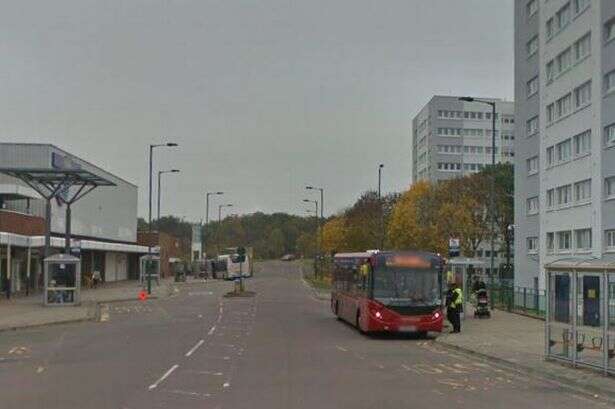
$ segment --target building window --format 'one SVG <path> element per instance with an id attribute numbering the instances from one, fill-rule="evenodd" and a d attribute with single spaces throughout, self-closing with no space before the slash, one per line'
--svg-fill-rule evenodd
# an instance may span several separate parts
<path id="1" fill-rule="evenodd" d="M 538 250 L 538 238 L 536 237 L 528 237 L 527 240 L 527 249 L 528 253 L 536 253 Z"/>
<path id="2" fill-rule="evenodd" d="M 573 137 L 574 143 L 574 156 L 581 156 L 590 153 L 591 149 L 591 129 L 584 132 Z"/>
<path id="3" fill-rule="evenodd" d="M 526 48 L 527 56 L 529 57 L 535 54 L 538 50 L 538 36 L 534 36 L 533 38 L 529 40 L 526 44 Z"/>
<path id="4" fill-rule="evenodd" d="M 565 162 L 569 160 L 570 160 L 571 154 L 571 143 L 570 139 L 568 139 L 556 145 L 557 155 L 557 159 L 558 163 Z"/>
<path id="5" fill-rule="evenodd" d="M 559 75 L 568 69 L 571 65 L 571 51 L 570 47 L 569 47 L 559 54 L 556 58 L 556 68 L 557 70 L 556 75 Z"/>
<path id="6" fill-rule="evenodd" d="M 539 202 L 538 197 L 532 197 L 527 199 L 527 215 L 533 215 L 538 213 L 539 211 Z"/>
<path id="7" fill-rule="evenodd" d="M 574 188 L 575 202 L 580 203 L 588 203 L 591 199 L 591 179 L 587 179 L 574 184 Z"/>
<path id="8" fill-rule="evenodd" d="M 548 62 L 546 66 L 546 79 L 547 83 L 551 82 L 553 80 L 554 74 L 554 61 L 552 60 Z"/>
<path id="9" fill-rule="evenodd" d="M 535 156 L 528 159 L 527 160 L 527 169 L 528 175 L 532 175 L 538 173 L 538 156 Z"/>
<path id="10" fill-rule="evenodd" d="M 574 46 L 575 54 L 575 61 L 579 61 L 589 55 L 591 51 L 591 33 L 588 33 L 582 37 L 582 38 L 575 42 Z"/>
<path id="11" fill-rule="evenodd" d="M 568 1 L 564 6 L 560 8 L 555 17 L 556 19 L 558 31 L 563 29 L 570 21 L 571 14 L 570 11 L 570 4 Z"/>
<path id="12" fill-rule="evenodd" d="M 558 206 L 561 207 L 565 207 L 570 205 L 572 201 L 572 186 L 570 185 L 565 185 L 557 188 L 557 194 Z"/>
<path id="13" fill-rule="evenodd" d="M 587 106 L 591 103 L 591 88 L 592 82 L 590 80 L 578 87 L 574 90 L 575 100 L 575 108 L 578 109 Z"/>
<path id="14" fill-rule="evenodd" d="M 537 0 L 531 0 L 527 3 L 526 8 L 527 14 L 528 18 L 529 18 L 535 15 L 538 10 L 538 4 Z"/>
<path id="15" fill-rule="evenodd" d="M 547 167 L 550 167 L 554 165 L 554 147 L 552 146 L 550 147 L 548 147 L 546 151 L 546 161 Z"/>
<path id="16" fill-rule="evenodd" d="M 546 21 L 546 33 L 547 39 L 549 39 L 553 36 L 554 32 L 554 21 L 553 16 Z"/>
<path id="17" fill-rule="evenodd" d="M 605 93 L 609 93 L 613 91 L 615 91 L 615 70 L 608 72 L 604 77 L 604 87 Z"/>
<path id="18" fill-rule="evenodd" d="M 548 189 L 546 193 L 546 201 L 547 207 L 548 209 L 552 209 L 554 207 L 555 203 L 555 193 L 554 189 Z"/>
<path id="19" fill-rule="evenodd" d="M 554 250 L 554 242 L 555 244 L 554 234 L 553 232 L 549 232 L 546 236 L 546 249 L 547 253 L 552 253 Z"/>
<path id="20" fill-rule="evenodd" d="M 558 250 L 561 251 L 569 251 L 571 248 L 571 232 L 569 231 L 559 231 L 561 232 L 557 232 L 557 240 Z"/>
<path id="21" fill-rule="evenodd" d="M 536 76 L 528 81 L 526 87 L 527 96 L 528 98 L 532 96 L 538 92 L 538 77 Z"/>
<path id="22" fill-rule="evenodd" d="M 615 38 L 615 19 L 611 19 L 610 21 L 605 24 L 605 31 L 604 29 L 605 35 L 605 41 L 609 41 Z"/>
<path id="23" fill-rule="evenodd" d="M 538 116 L 535 116 L 527 121 L 526 124 L 526 132 L 527 136 L 531 136 L 537 133 L 538 131 Z"/>
<path id="24" fill-rule="evenodd" d="M 574 0 L 574 10 L 575 14 L 578 14 L 585 10 L 590 4 L 590 0 Z"/>
<path id="25" fill-rule="evenodd" d="M 556 101 L 556 114 L 558 119 L 563 117 L 567 115 L 571 112 L 572 106 L 572 98 L 571 93 L 567 94 Z"/>
<path id="26" fill-rule="evenodd" d="M 611 198 L 615 198 L 615 177 L 609 177 L 605 179 L 605 197 L 611 199 Z"/>
<path id="27" fill-rule="evenodd" d="M 615 230 L 606 230 L 605 233 L 605 237 L 606 245 L 607 249 L 611 250 L 615 250 Z"/>
<path id="28" fill-rule="evenodd" d="M 608 147 L 615 146 L 615 123 L 604 128 L 604 136 L 605 146 Z"/>
<path id="29" fill-rule="evenodd" d="M 550 123 L 552 123 L 555 119 L 555 105 L 553 102 L 546 107 L 547 122 Z"/>
<path id="30" fill-rule="evenodd" d="M 575 248 L 578 250 L 591 250 L 592 246 L 592 238 L 591 229 L 580 229 L 575 231 Z"/>

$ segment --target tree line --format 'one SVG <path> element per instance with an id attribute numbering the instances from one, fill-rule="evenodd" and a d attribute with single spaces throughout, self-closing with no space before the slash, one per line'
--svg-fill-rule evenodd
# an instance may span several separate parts
<path id="1" fill-rule="evenodd" d="M 493 176 L 495 185 L 495 227 L 498 250 L 504 252 L 509 251 L 513 240 L 510 227 L 514 223 L 513 198 L 514 187 L 513 166 L 509 164 L 500 164 L 493 167 L 487 166 L 481 172 L 457 178 L 435 182 L 420 181 L 414 184 L 405 192 L 388 194 L 381 197 L 374 191 L 364 191 L 353 205 L 327 218 L 320 229 L 318 218 L 278 213 L 268 214 L 257 212 L 252 214 L 228 216 L 220 222 L 211 222 L 206 226 L 200 226 L 208 255 L 215 255 L 229 247 L 244 246 L 253 247 L 256 257 L 260 259 L 278 258 L 285 254 L 292 253 L 311 258 L 317 253 L 317 242 L 325 254 L 340 252 L 363 251 L 370 249 L 414 249 L 447 254 L 449 238 L 460 238 L 462 256 L 474 257 L 479 246 L 490 239 L 489 199 L 490 183 Z M 192 223 L 174 216 L 166 216 L 153 221 L 153 228 L 176 236 L 184 243 L 190 243 L 192 235 Z M 147 230 L 147 224 L 143 219 L 139 219 L 139 230 Z"/>
<path id="2" fill-rule="evenodd" d="M 329 219 L 322 230 L 323 249 L 329 253 L 344 251 L 363 251 L 374 248 L 413 249 L 447 254 L 449 238 L 459 238 L 463 255 L 473 257 L 481 244 L 490 240 L 489 197 L 491 178 L 494 177 L 495 189 L 494 202 L 495 230 L 499 250 L 505 252 L 510 250 L 512 240 L 511 229 L 514 217 L 513 204 L 514 180 L 512 164 L 499 164 L 494 167 L 488 166 L 478 173 L 452 179 L 435 182 L 421 181 L 414 184 L 402 194 L 392 194 L 379 199 L 375 192 L 365 192 L 352 207 Z"/>

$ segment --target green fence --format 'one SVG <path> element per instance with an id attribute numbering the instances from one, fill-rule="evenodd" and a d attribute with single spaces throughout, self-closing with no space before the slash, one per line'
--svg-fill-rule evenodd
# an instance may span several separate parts
<path id="1" fill-rule="evenodd" d="M 492 294 L 494 305 L 497 308 L 512 312 L 519 312 L 538 317 L 544 318 L 546 307 L 546 296 L 544 290 L 537 290 L 533 288 L 514 286 L 498 286 L 493 288 Z"/>

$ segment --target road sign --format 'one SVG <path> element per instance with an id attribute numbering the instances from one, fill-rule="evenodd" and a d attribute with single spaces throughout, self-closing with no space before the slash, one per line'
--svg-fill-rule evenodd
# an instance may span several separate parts
<path id="1" fill-rule="evenodd" d="M 450 238 L 449 241 L 449 257 L 458 257 L 460 254 L 460 240 L 457 238 Z"/>

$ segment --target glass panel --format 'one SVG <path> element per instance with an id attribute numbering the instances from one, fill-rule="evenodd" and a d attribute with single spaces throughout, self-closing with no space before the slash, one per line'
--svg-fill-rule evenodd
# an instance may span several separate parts
<path id="1" fill-rule="evenodd" d="M 607 273 L 608 281 L 607 279 L 608 296 L 608 322 L 609 330 L 615 330 L 615 273 Z"/>
<path id="2" fill-rule="evenodd" d="M 603 367 L 603 352 L 604 344 L 601 329 L 577 329 L 577 343 L 576 347 L 577 355 L 577 361 L 580 362 L 596 366 Z"/>
<path id="3" fill-rule="evenodd" d="M 49 289 L 47 293 L 47 304 L 55 304 L 74 303 L 74 290 L 59 290 Z"/>
<path id="4" fill-rule="evenodd" d="M 557 273 L 550 276 L 552 293 L 550 303 L 550 312 L 552 321 L 570 324 L 571 294 L 571 283 L 569 274 L 565 273 Z"/>
<path id="5" fill-rule="evenodd" d="M 577 279 L 577 325 L 579 326 L 600 327 L 601 323 L 600 301 L 601 297 L 600 293 L 601 281 L 601 277 L 596 275 L 586 275 L 582 274 Z"/>
<path id="6" fill-rule="evenodd" d="M 49 270 L 47 286 L 50 288 L 55 287 L 70 287 L 74 288 L 76 280 L 76 264 L 49 264 Z"/>
<path id="7" fill-rule="evenodd" d="M 551 325 L 549 329 L 549 355 L 568 359 L 572 359 L 572 332 L 570 328 L 558 326 L 558 325 L 555 326 Z"/>
<path id="8" fill-rule="evenodd" d="M 615 333 L 609 333 L 608 336 L 608 368 L 611 372 L 615 372 Z"/>

